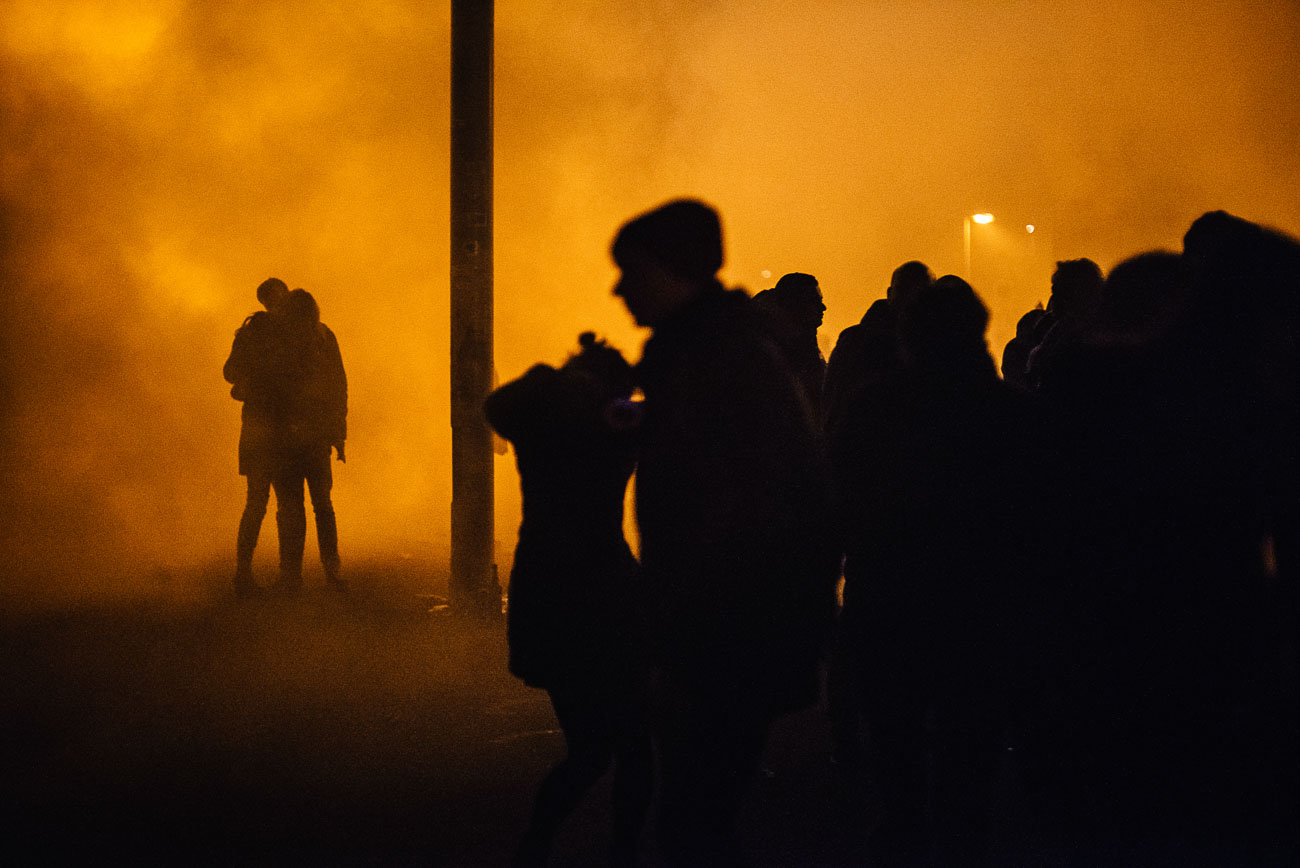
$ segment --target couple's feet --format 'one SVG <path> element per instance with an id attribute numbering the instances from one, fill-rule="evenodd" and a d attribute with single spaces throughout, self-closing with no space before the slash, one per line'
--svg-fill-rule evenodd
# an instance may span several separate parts
<path id="1" fill-rule="evenodd" d="M 303 582 L 301 576 L 293 577 L 282 576 L 268 587 L 263 587 L 255 582 L 250 572 L 239 570 L 234 581 L 234 591 L 237 599 L 260 599 L 272 596 L 282 598 L 292 598 L 301 595 Z M 335 573 L 326 576 L 327 587 L 339 594 L 345 594 L 349 585 Z"/>

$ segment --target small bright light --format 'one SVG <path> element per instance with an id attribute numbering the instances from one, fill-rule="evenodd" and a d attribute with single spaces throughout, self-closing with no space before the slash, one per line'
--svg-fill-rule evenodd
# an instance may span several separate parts
<path id="1" fill-rule="evenodd" d="M 761 271 L 761 276 L 766 279 L 771 277 L 771 271 L 766 269 Z"/>
<path id="2" fill-rule="evenodd" d="M 1031 224 L 1026 225 L 1026 232 L 1032 234 L 1035 230 L 1035 226 Z"/>
<path id="3" fill-rule="evenodd" d="M 981 224 L 987 224 L 993 222 L 994 216 L 989 213 L 980 213 L 972 215 L 971 219 L 975 222 Z"/>

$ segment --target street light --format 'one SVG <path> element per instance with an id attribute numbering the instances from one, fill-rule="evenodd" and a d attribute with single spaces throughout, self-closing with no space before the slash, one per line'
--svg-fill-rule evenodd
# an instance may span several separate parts
<path id="1" fill-rule="evenodd" d="M 965 275 L 968 282 L 972 282 L 971 265 L 971 227 L 972 221 L 982 225 L 992 223 L 995 217 L 990 213 L 982 212 L 964 218 L 964 255 Z"/>

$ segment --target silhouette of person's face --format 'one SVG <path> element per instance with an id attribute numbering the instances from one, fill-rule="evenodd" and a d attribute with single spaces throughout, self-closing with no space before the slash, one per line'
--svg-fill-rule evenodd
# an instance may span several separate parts
<path id="1" fill-rule="evenodd" d="M 815 332 L 822 325 L 826 308 L 820 288 L 816 286 L 812 286 L 800 295 L 797 315 L 804 328 Z"/>
<path id="2" fill-rule="evenodd" d="M 268 293 L 267 297 L 264 302 L 267 311 L 275 315 L 282 315 L 285 311 L 287 302 L 290 294 L 287 288 Z"/>
<path id="3" fill-rule="evenodd" d="M 620 277 L 612 293 L 620 297 L 638 325 L 653 328 L 669 315 L 690 300 L 700 290 L 694 283 L 672 272 L 643 250 L 633 247 L 624 252 L 620 266 Z"/>

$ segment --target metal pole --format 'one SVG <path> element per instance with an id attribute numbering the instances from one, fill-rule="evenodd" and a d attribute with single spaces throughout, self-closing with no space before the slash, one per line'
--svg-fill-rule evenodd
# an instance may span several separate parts
<path id="1" fill-rule="evenodd" d="M 493 358 L 493 120 L 494 0 L 452 0 L 450 292 L 450 345 L 452 452 L 452 502 L 450 602 L 453 610 L 486 614 L 500 611 L 501 593 L 494 573 L 494 526 L 493 443 L 481 407 L 492 386 Z"/>
<path id="2" fill-rule="evenodd" d="M 964 220 L 964 266 L 965 278 L 968 283 L 973 283 L 971 272 L 971 219 L 968 215 Z"/>

